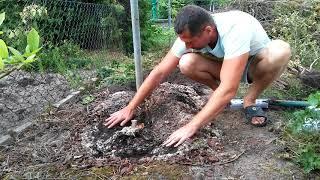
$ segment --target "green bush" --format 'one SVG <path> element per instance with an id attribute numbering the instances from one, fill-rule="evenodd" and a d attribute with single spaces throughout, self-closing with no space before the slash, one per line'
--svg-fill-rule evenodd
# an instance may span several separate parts
<path id="1" fill-rule="evenodd" d="M 88 6 L 87 4 L 65 1 L 52 1 L 45 3 L 39 0 L 33 1 L 29 0 L 25 1 L 17 1 L 9 0 L 4 3 L 0 3 L 0 9 L 9 9 L 8 13 L 10 18 L 10 23 L 5 26 L 4 31 L 9 35 L 6 41 L 16 48 L 20 48 L 26 46 L 23 34 L 26 30 L 32 26 L 41 34 L 43 43 L 46 50 L 48 45 L 59 46 L 63 45 L 64 41 L 70 41 L 78 45 L 83 49 L 96 49 L 107 48 L 116 49 L 123 48 L 127 54 L 133 53 L 132 31 L 130 7 L 130 1 L 126 0 L 82 0 L 82 2 L 91 3 L 102 3 Z M 141 36 L 141 43 L 142 51 L 147 51 L 154 46 L 155 41 L 153 33 L 156 30 L 151 21 L 151 2 L 148 0 L 141 0 L 139 3 L 139 13 Z M 87 9 L 94 9 L 94 14 L 93 11 Z M 81 18 L 78 16 L 81 12 Z M 93 43 L 94 47 L 90 47 Z M 78 25 L 73 24 L 76 22 Z"/>
<path id="2" fill-rule="evenodd" d="M 315 144 L 308 144 L 303 147 L 305 148 L 300 148 L 298 152 L 298 156 L 296 160 L 303 168 L 305 172 L 309 173 L 314 170 L 320 170 L 320 155 L 318 150 L 318 152 L 315 150 L 320 148 L 319 144 L 313 145 Z"/>
<path id="3" fill-rule="evenodd" d="M 11 45 L 13 47 L 17 49 L 21 49 L 25 47 L 26 45 L 26 39 L 25 34 L 28 29 L 22 26 L 22 20 L 20 14 L 20 12 L 22 12 L 24 4 L 24 1 L 8 0 L 0 0 L 0 13 L 2 12 L 6 12 L 6 17 L 8 20 L 4 25 L 3 23 L 2 29 L 4 33 L 6 36 L 3 37 L 4 41 Z"/>
<path id="4" fill-rule="evenodd" d="M 93 66 L 93 62 L 87 57 L 85 57 L 85 52 L 80 49 L 80 46 L 70 42 L 66 42 L 60 46 L 56 47 L 52 45 L 49 45 L 46 50 L 44 50 L 42 54 L 39 57 L 39 61 L 36 62 L 32 64 L 32 67 L 28 69 L 30 70 L 37 71 L 47 71 L 56 72 L 64 74 L 65 73 L 69 70 L 80 69 L 90 68 Z"/>
<path id="5" fill-rule="evenodd" d="M 81 48 L 92 49 L 97 49 L 106 48 L 103 46 L 111 46 L 111 48 L 117 48 L 121 47 L 121 40 L 122 30 L 118 25 L 122 22 L 118 22 L 124 17 L 124 7 L 115 1 L 107 3 L 106 2 L 102 5 L 98 4 L 87 4 L 62 0 L 45 2 L 40 0 L 26 0 L 20 1 L 8 0 L 4 3 L 0 0 L 0 8 L 7 12 L 10 22 L 4 28 L 5 33 L 9 34 L 9 35 L 5 42 L 11 43 L 13 47 L 20 48 L 25 46 L 24 40 L 22 39 L 24 32 L 32 27 L 34 27 L 41 35 L 44 45 L 49 44 L 60 46 L 65 41 L 71 41 L 81 46 Z"/>
<path id="6" fill-rule="evenodd" d="M 172 3 L 171 8 L 172 18 L 176 17 L 176 16 L 178 12 L 183 6 L 193 3 L 193 0 L 172 0 L 171 3 Z M 159 0 L 159 8 L 158 13 L 159 18 L 168 18 L 168 13 L 169 5 L 167 0 Z"/>
<path id="7" fill-rule="evenodd" d="M 153 43 L 152 34 L 154 29 L 153 24 L 151 20 L 151 1 L 147 0 L 140 0 L 138 4 L 139 6 L 139 15 L 140 27 L 141 45 L 141 49 L 142 51 L 146 51 L 151 50 L 149 49 L 153 47 Z M 133 53 L 133 48 L 132 31 L 131 16 L 130 5 L 130 1 L 124 0 L 119 0 L 118 2 L 124 7 L 125 11 L 125 17 L 124 15 L 120 21 L 121 25 L 119 26 L 124 30 L 123 33 L 122 40 L 124 49 L 127 54 L 129 54 Z"/>
<path id="8" fill-rule="evenodd" d="M 3 39 L 0 39 L 0 79 L 6 76 L 12 72 L 28 65 L 36 60 L 36 54 L 40 51 L 39 42 L 40 37 L 39 37 L 38 33 L 35 29 L 31 28 L 33 29 L 27 34 L 27 44 L 25 48 L 25 52 L 23 53 L 20 52 L 14 48 L 7 45 Z M 0 26 L 1 26 L 5 19 L 5 13 L 1 13 L 0 16 Z M 2 33 L 4 32 L 0 31 L 0 35 L 4 34 Z"/>
<path id="9" fill-rule="evenodd" d="M 135 80 L 135 72 L 134 63 L 131 61 L 127 61 L 125 60 L 120 63 L 118 62 L 120 61 L 113 60 L 112 62 L 107 65 L 103 67 L 98 69 L 98 75 L 97 75 L 99 79 L 101 84 L 105 84 L 103 83 L 110 84 L 117 84 L 122 85 L 127 83 L 132 82 Z"/>
<path id="10" fill-rule="evenodd" d="M 192 4 L 200 6 L 208 10 L 210 5 L 213 4 L 215 8 L 220 8 L 225 6 L 230 2 L 233 0 L 172 0 L 171 3 L 172 18 L 175 18 L 179 10 L 183 7 L 189 4 Z M 169 7 L 168 0 L 158 0 L 158 16 L 160 19 L 164 19 L 168 18 L 168 11 Z"/>
<path id="11" fill-rule="evenodd" d="M 216 8 L 221 8 L 225 7 L 234 1 L 232 0 L 213 0 L 213 4 L 214 4 Z"/>
<path id="12" fill-rule="evenodd" d="M 314 68 L 320 70 L 320 53 L 320 41 L 319 37 L 320 27 L 320 5 L 316 0 L 306 1 L 296 0 L 294 1 L 289 1 L 285 3 L 281 3 L 275 4 L 275 8 L 273 13 L 276 18 L 272 25 L 271 35 L 275 38 L 282 39 L 286 41 L 291 45 L 292 51 L 292 65 L 303 66 L 309 68 Z"/>
<path id="13" fill-rule="evenodd" d="M 300 164 L 307 173 L 308 173 L 314 170 L 320 170 L 320 91 L 317 92 L 312 94 L 308 97 L 308 101 L 311 106 L 303 110 L 297 111 L 290 115 L 289 114 L 290 120 L 286 128 L 286 137 L 290 138 L 287 142 L 293 153 L 294 151 L 294 158 L 296 162 Z M 294 141 L 291 140 L 294 139 Z"/>
<path id="14" fill-rule="evenodd" d="M 159 51 L 159 49 L 166 49 L 170 47 L 172 41 L 174 41 L 176 37 L 175 33 L 173 28 L 170 29 L 166 27 L 164 28 L 159 25 L 152 23 L 154 22 L 149 22 L 149 28 L 141 32 L 143 37 L 149 38 L 147 40 L 143 40 L 143 42 L 142 44 L 146 47 L 142 49 L 145 51 Z"/>

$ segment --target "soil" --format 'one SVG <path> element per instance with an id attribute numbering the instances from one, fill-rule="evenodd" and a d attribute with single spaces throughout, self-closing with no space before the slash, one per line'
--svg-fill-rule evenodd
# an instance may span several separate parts
<path id="1" fill-rule="evenodd" d="M 55 73 L 47 73 L 27 72 L 22 70 L 20 71 L 15 71 L 9 75 L 0 80 L 0 137 L 13 131 L 18 127 L 24 126 L 33 121 L 38 115 L 47 110 L 47 107 L 57 102 L 75 90 L 70 87 L 70 84 L 65 76 Z M 77 72 L 84 82 L 88 81 L 90 78 L 95 77 L 95 72 L 91 71 L 82 71 Z"/>
<path id="2" fill-rule="evenodd" d="M 279 133 L 284 120 L 280 111 L 267 111 L 270 122 L 266 127 L 257 128 L 245 123 L 244 116 L 240 110 L 226 110 L 222 113 L 210 124 L 200 130 L 194 137 L 177 148 L 166 148 L 160 145 L 171 133 L 189 121 L 203 106 L 212 92 L 209 88 L 185 78 L 176 70 L 165 82 L 161 84 L 137 111 L 135 118 L 139 124 L 133 128 L 129 122 L 125 127 L 117 127 L 109 129 L 102 125 L 104 119 L 127 104 L 134 95 L 134 89 L 133 85 L 121 86 L 111 86 L 93 93 L 94 101 L 88 104 L 81 104 L 81 98 L 76 102 L 70 103 L 59 109 L 51 109 L 40 117 L 35 123 L 23 132 L 12 135 L 15 139 L 9 143 L 0 146 L 0 178 L 38 178 L 42 179 L 57 178 L 77 179 L 88 177 L 100 179 L 116 179 L 121 178 L 126 179 L 301 179 L 310 178 L 305 175 L 296 164 L 279 157 L 281 153 L 286 153 L 286 148 L 282 145 Z"/>
<path id="3" fill-rule="evenodd" d="M 35 115 L 39 114 L 44 111 L 47 104 L 54 103 L 55 100 L 60 99 L 66 95 L 70 90 L 70 89 L 66 80 L 63 76 L 56 74 L 51 73 L 47 74 L 32 73 L 21 71 L 16 71 L 8 76 L 0 80 L 0 136 L 6 133 L 16 126 L 18 126 L 30 121 L 34 118 Z"/>

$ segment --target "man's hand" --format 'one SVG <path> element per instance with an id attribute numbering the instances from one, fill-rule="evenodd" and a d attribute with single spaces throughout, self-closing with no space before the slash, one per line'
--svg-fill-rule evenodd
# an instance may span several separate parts
<path id="1" fill-rule="evenodd" d="M 132 119 L 134 114 L 134 110 L 130 109 L 128 106 L 110 115 L 110 117 L 105 120 L 104 125 L 108 127 L 109 128 L 111 128 L 119 123 L 120 123 L 121 126 L 124 126 L 128 121 Z"/>
<path id="2" fill-rule="evenodd" d="M 184 126 L 177 130 L 169 136 L 169 138 L 162 144 L 167 147 L 174 145 L 172 144 L 176 144 L 173 146 L 176 147 L 183 143 L 186 140 L 191 137 L 197 132 L 198 128 L 195 127 L 187 124 L 187 125 Z"/>

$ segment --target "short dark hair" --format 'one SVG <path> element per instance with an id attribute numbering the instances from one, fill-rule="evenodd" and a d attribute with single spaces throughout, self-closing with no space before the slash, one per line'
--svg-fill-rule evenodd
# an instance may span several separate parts
<path id="1" fill-rule="evenodd" d="M 204 25 L 214 25 L 214 21 L 210 13 L 206 10 L 198 6 L 192 5 L 187 5 L 180 10 L 176 17 L 175 23 L 174 25 L 175 33 L 180 34 L 187 30 L 190 32 L 191 36 L 195 36 L 196 35 L 200 32 Z"/>

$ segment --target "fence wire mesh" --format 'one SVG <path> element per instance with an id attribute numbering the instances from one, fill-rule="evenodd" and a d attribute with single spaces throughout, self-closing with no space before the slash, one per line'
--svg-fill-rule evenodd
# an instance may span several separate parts
<path id="1" fill-rule="evenodd" d="M 121 32 L 118 32 L 119 28 L 119 22 L 121 19 L 121 13 L 117 6 L 111 5 L 86 3 L 74 1 L 70 1 L 58 0 L 54 1 L 46 0 L 27 0 L 15 1 L 9 0 L 4 3 L 2 9 L 7 12 L 7 17 L 14 20 L 7 24 L 8 30 L 16 34 L 33 26 L 40 31 L 44 45 L 52 44 L 57 45 L 64 43 L 66 41 L 70 41 L 74 43 L 79 44 L 81 48 L 90 49 L 115 48 L 121 47 Z"/>

